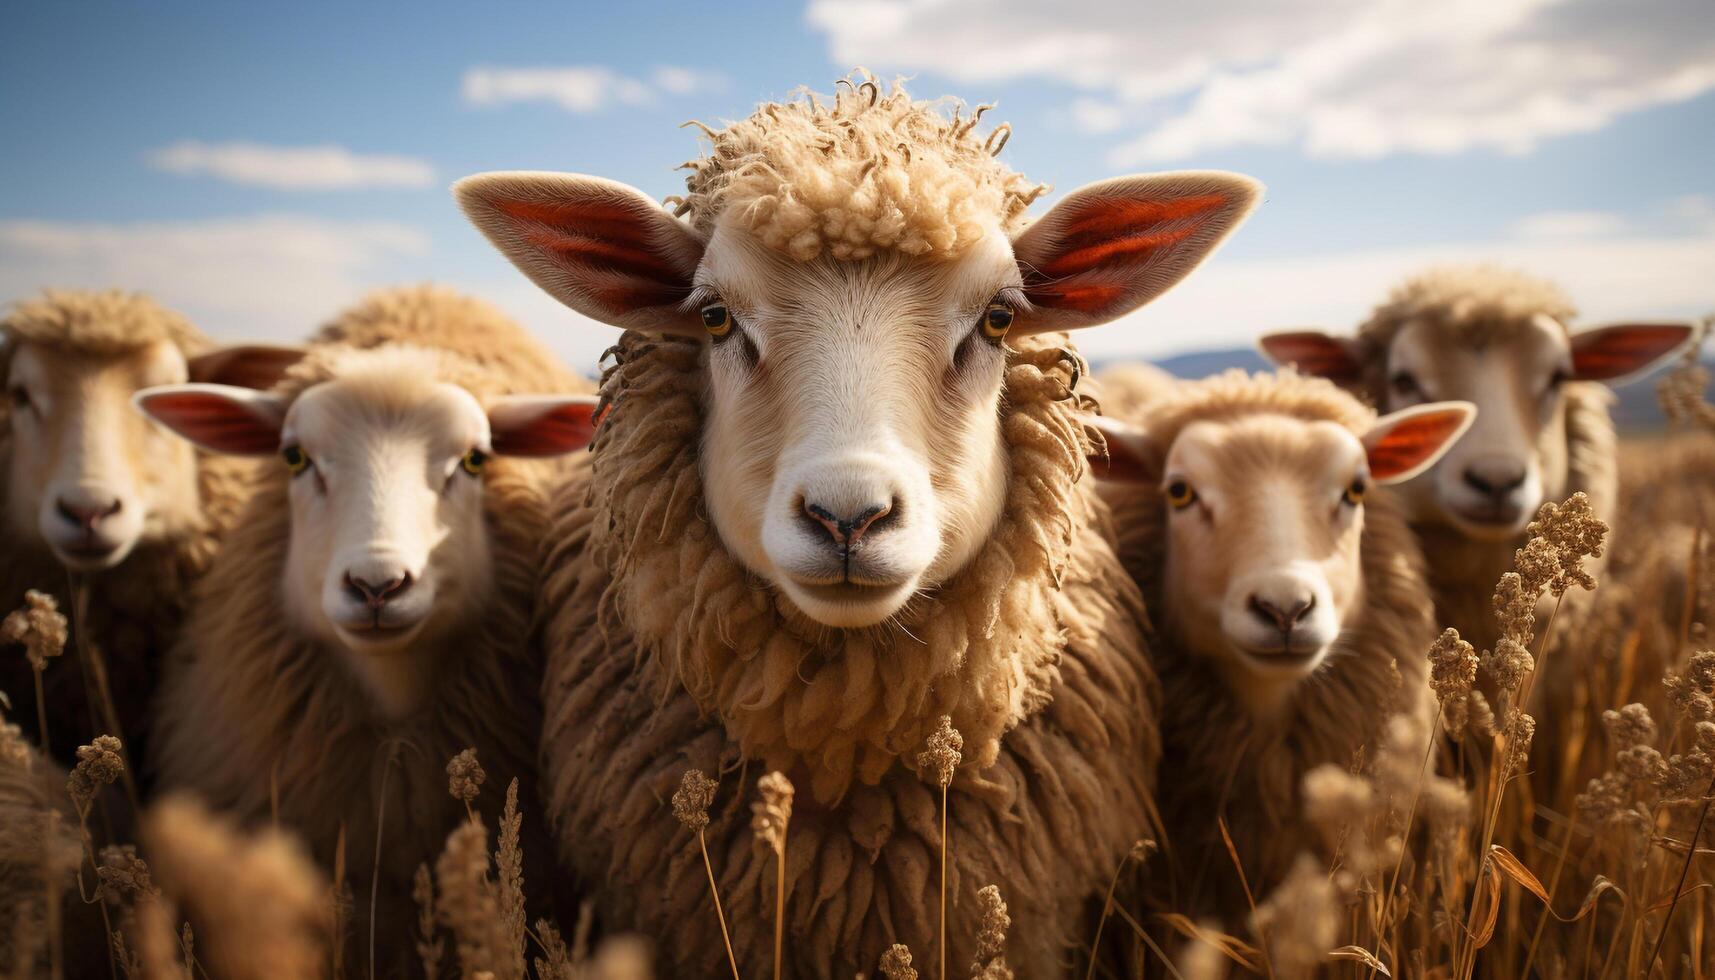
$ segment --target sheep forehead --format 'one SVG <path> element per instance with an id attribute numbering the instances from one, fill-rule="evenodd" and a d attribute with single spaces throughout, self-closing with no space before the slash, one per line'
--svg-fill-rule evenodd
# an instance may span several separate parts
<path id="1" fill-rule="evenodd" d="M 1308 420 L 1273 414 L 1257 414 L 1222 420 L 1195 420 L 1183 428 L 1169 455 L 1168 474 L 1184 474 L 1197 480 L 1199 493 L 1223 493 L 1234 495 L 1265 485 L 1276 488 L 1284 481 L 1315 489 L 1346 483 L 1365 468 L 1365 453 L 1359 438 L 1346 427 L 1328 420 Z"/>
<path id="2" fill-rule="evenodd" d="M 1510 322 L 1506 329 L 1479 331 L 1422 319 L 1409 322 L 1396 334 L 1387 354 L 1389 373 L 1403 371 L 1426 374 L 1448 381 L 1471 377 L 1480 364 L 1496 364 L 1523 378 L 1534 379 L 1566 365 L 1570 358 L 1570 340 L 1566 328 L 1552 317 L 1539 313 L 1526 320 Z M 1474 386 L 1460 385 L 1458 390 L 1468 390 Z"/>
<path id="3" fill-rule="evenodd" d="M 383 437 L 419 440 L 433 452 L 456 453 L 472 446 L 487 446 L 490 437 L 487 418 L 475 396 L 462 387 L 433 379 L 396 372 L 368 372 L 339 377 L 309 387 L 293 402 L 282 429 L 282 441 L 329 447 L 365 445 Z"/>
<path id="4" fill-rule="evenodd" d="M 50 389 L 63 384 L 89 381 L 120 386 L 124 392 L 151 385 L 179 383 L 187 379 L 187 362 L 180 348 L 173 341 L 158 339 L 119 354 L 89 354 L 76 349 L 44 346 L 26 341 L 18 342 L 11 356 L 7 383 Z"/>

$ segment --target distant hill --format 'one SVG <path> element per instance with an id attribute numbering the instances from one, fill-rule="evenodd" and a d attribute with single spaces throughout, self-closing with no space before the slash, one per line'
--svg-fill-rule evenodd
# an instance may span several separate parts
<path id="1" fill-rule="evenodd" d="M 1233 368 L 1239 368 L 1249 371 L 1267 370 L 1270 366 L 1253 348 L 1233 348 L 1181 354 L 1151 362 L 1177 377 L 1190 379 L 1199 378 Z M 1664 423 L 1656 397 L 1653 375 L 1615 390 L 1618 398 L 1613 411 L 1617 426 L 1622 432 L 1643 433 L 1659 429 Z M 1706 367 L 1715 373 L 1715 356 L 1704 361 Z M 1108 361 L 1097 365 L 1101 367 L 1120 362 Z"/>

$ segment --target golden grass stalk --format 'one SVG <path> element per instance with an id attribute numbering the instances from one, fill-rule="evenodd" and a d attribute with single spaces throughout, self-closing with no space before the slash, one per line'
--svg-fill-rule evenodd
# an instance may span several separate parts
<path id="1" fill-rule="evenodd" d="M 739 974 L 719 893 L 706 845 L 705 829 L 709 822 L 708 810 L 714 799 L 719 783 L 709 778 L 700 769 L 689 769 L 682 776 L 680 786 L 672 798 L 673 811 L 681 823 L 696 834 L 729 965 L 735 980 L 739 980 Z"/>
<path id="2" fill-rule="evenodd" d="M 918 755 L 919 772 L 932 776 L 940 791 L 939 890 L 938 943 L 939 979 L 946 980 L 947 972 L 946 908 L 948 835 L 948 789 L 962 758 L 962 736 L 952 725 L 951 716 L 943 715 L 939 720 L 937 727 L 928 737 L 926 750 Z"/>
<path id="3" fill-rule="evenodd" d="M 1137 841 L 1121 859 L 1117 866 L 1106 893 L 1103 909 L 1091 945 L 1091 956 L 1085 975 L 1085 980 L 1092 980 L 1099 955 L 1101 941 L 1106 922 L 1112 917 L 1115 909 L 1115 897 L 1118 883 L 1128 863 L 1134 860 L 1142 864 L 1156 847 L 1155 841 L 1146 839 Z"/>
<path id="4" fill-rule="evenodd" d="M 59 611 L 57 603 L 50 594 L 32 589 L 25 593 L 25 605 L 0 620 L 0 643 L 23 645 L 33 673 L 40 746 L 44 754 L 51 752 L 47 721 L 43 677 L 48 661 L 62 655 L 68 638 L 68 621 Z"/>
<path id="5" fill-rule="evenodd" d="M 1654 942 L 1650 958 L 1643 975 L 1648 976 L 1653 974 L 1653 969 L 1659 957 L 1675 912 L 1683 893 L 1693 860 L 1699 849 L 1698 845 L 1709 813 L 1711 802 L 1715 800 L 1715 772 L 1712 772 L 1710 782 L 1704 793 L 1698 819 L 1689 839 L 1684 860 L 1667 910 Z"/>
<path id="6" fill-rule="evenodd" d="M 758 780 L 759 800 L 752 804 L 753 817 L 752 825 L 755 842 L 772 850 L 777 860 L 773 976 L 777 980 L 782 976 L 783 964 L 785 906 L 786 902 L 785 859 L 788 832 L 795 791 L 793 785 L 782 772 L 772 771 Z"/>

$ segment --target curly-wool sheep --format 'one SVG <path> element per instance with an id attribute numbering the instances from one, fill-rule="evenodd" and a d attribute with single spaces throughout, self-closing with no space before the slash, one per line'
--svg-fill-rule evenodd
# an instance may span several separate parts
<path id="1" fill-rule="evenodd" d="M 1230 452 L 1256 473 L 1296 472 L 1296 456 L 1260 456 L 1235 426 L 1261 421 L 1270 427 L 1257 433 L 1283 439 L 1283 424 L 1308 434 L 1317 423 L 1332 423 L 1360 437 L 1376 423 L 1375 414 L 1327 381 L 1290 374 L 1253 376 L 1234 371 L 1197 382 L 1187 382 L 1152 400 L 1140 421 L 1148 435 L 1123 451 L 1126 478 L 1103 484 L 1103 497 L 1111 504 L 1121 562 L 1138 583 L 1160 631 L 1151 650 L 1163 687 L 1163 766 L 1174 776 L 1162 785 L 1160 799 L 1177 889 L 1175 911 L 1241 919 L 1247 903 L 1216 822 L 1224 814 L 1251 889 L 1259 896 L 1284 880 L 1297 854 L 1318 840 L 1302 811 L 1302 776 L 1319 765 L 1350 766 L 1365 746 L 1375 747 L 1390 714 L 1415 713 L 1425 733 L 1435 708 L 1426 681 L 1426 654 L 1434 632 L 1421 555 L 1398 502 L 1377 488 L 1363 496 L 1358 548 L 1362 587 L 1322 662 L 1284 690 L 1282 701 L 1260 708 L 1241 693 L 1218 651 L 1202 649 L 1168 596 L 1168 570 L 1169 522 L 1173 506 L 1202 507 L 1201 502 L 1169 505 L 1170 494 L 1196 491 L 1165 483 L 1170 457 L 1182 433 L 1213 422 L 1229 434 L 1208 453 Z M 1236 500 L 1223 495 L 1226 521 L 1244 520 Z M 1121 449 L 1112 435 L 1107 441 L 1119 469 Z M 1329 508 L 1341 508 L 1337 487 L 1330 492 Z M 1279 530 L 1257 526 L 1258 542 Z"/>
<path id="2" fill-rule="evenodd" d="M 22 605 L 27 589 L 50 593 L 69 617 L 75 609 L 66 563 L 45 538 L 39 524 L 56 520 L 53 497 L 62 485 L 88 484 L 97 471 L 131 486 L 127 505 L 140 522 L 133 545 L 116 566 L 76 572 L 89 596 L 79 624 L 104 660 L 120 733 L 134 750 L 139 744 L 161 660 L 182 622 L 190 589 L 212 557 L 222 528 L 231 522 L 242 500 L 244 462 L 196 454 L 133 413 L 125 399 L 153 372 L 165 372 L 159 380 L 224 379 L 214 345 L 183 318 L 142 295 L 112 292 L 51 292 L 15 307 L 0 323 L 0 375 L 10 394 L 0 406 L 0 554 L 0 616 Z M 56 759 L 70 766 L 76 746 L 112 729 L 75 646 L 48 666 L 43 678 L 51 749 Z M 14 715 L 33 725 L 37 708 L 31 667 L 16 651 L 0 651 L 0 687 L 12 701 Z M 82 411 L 88 437 L 66 434 L 83 452 L 112 455 L 110 459 L 50 459 L 65 448 L 42 431 L 75 410 Z M 29 464 L 20 463 L 19 429 L 26 417 L 37 430 Z M 51 394 L 61 395 L 48 418 L 41 414 Z M 27 360 L 34 369 L 28 379 L 19 376 Z"/>
<path id="3" fill-rule="evenodd" d="M 674 939 L 661 950 L 673 976 L 719 975 L 722 945 L 695 843 L 663 807 L 686 768 L 723 775 L 706 834 L 739 961 L 753 971 L 771 955 L 771 864 L 751 847 L 748 805 L 761 760 L 800 781 L 787 852 L 789 973 L 825 978 L 871 969 L 892 942 L 930 950 L 936 921 L 937 792 L 912 769 L 937 716 L 946 713 L 965 735 L 966 759 L 950 795 L 949 961 L 968 962 L 976 945 L 976 890 L 1000 882 L 1015 920 L 1029 923 L 1007 952 L 1023 975 L 1050 976 L 1080 934 L 1082 899 L 1099 891 L 1136 838 L 1145 834 L 1158 747 L 1153 722 L 1157 694 L 1140 639 L 1143 608 L 1107 542 L 1107 521 L 1083 472 L 1089 443 L 1072 389 L 1077 361 L 1055 339 L 1023 341 L 1008 360 L 1003 428 L 1011 470 L 1002 522 L 963 573 L 880 628 L 832 633 L 757 585 L 705 519 L 698 459 L 707 383 L 700 344 L 629 333 L 601 389 L 609 411 L 597 434 L 591 471 L 560 496 L 541 599 L 551 660 L 545 686 L 544 781 L 564 860 L 595 888 L 597 906 L 613 926 Z"/>

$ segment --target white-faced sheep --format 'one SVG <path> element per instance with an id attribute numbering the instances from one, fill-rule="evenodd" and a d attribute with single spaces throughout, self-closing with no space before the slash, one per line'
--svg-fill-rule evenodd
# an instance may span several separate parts
<path id="1" fill-rule="evenodd" d="M 471 746 L 493 782 L 478 802 L 492 825 L 507 783 L 519 777 L 521 800 L 533 801 L 542 666 L 531 636 L 532 600 L 553 464 L 514 457 L 558 456 L 588 442 L 593 397 L 523 392 L 511 378 L 439 350 L 402 343 L 371 350 L 313 343 L 307 356 L 267 393 L 196 384 L 149 389 L 136 398 L 141 409 L 188 438 L 215 452 L 274 456 L 201 588 L 162 690 L 152 762 L 164 788 L 194 790 L 214 805 L 255 821 L 271 815 L 302 834 L 329 867 L 342 834 L 361 923 L 379 845 L 379 930 L 385 948 L 404 949 L 413 871 L 432 858 L 465 810 L 448 792 L 447 761 Z M 526 851 L 547 849 L 540 820 L 526 819 Z M 416 317 L 393 322 L 397 340 L 411 340 Z M 511 342 L 534 347 L 519 330 Z M 377 301 L 399 309 L 395 295 Z"/>
<path id="2" fill-rule="evenodd" d="M 1245 895 L 1217 827 L 1224 817 L 1249 885 L 1258 895 L 1281 883 L 1296 854 L 1317 840 L 1302 816 L 1301 780 L 1319 764 L 1349 765 L 1363 746 L 1376 747 L 1389 715 L 1404 711 L 1419 718 L 1424 739 L 1434 710 L 1425 675 L 1433 628 L 1420 554 L 1400 507 L 1384 486 L 1408 479 L 1434 462 L 1468 426 L 1474 413 L 1468 403 L 1429 403 L 1381 418 L 1327 381 L 1292 374 L 1251 376 L 1236 371 L 1178 387 L 1150 403 L 1146 418 L 1135 425 L 1110 418 L 1093 420 L 1107 435 L 1106 497 L 1112 504 L 1121 560 L 1137 581 L 1160 633 L 1152 651 L 1164 689 L 1162 731 L 1165 760 L 1175 774 L 1159 794 L 1178 886 L 1176 912 L 1233 916 L 1246 908 Z"/>
<path id="3" fill-rule="evenodd" d="M 772 864 L 752 847 L 747 783 L 766 766 L 784 771 L 800 788 L 785 861 L 789 973 L 828 978 L 870 971 L 893 941 L 930 951 L 936 927 L 937 794 L 918 755 L 943 714 L 964 736 L 964 761 L 949 801 L 949 959 L 967 963 L 976 949 L 978 888 L 996 883 L 1031 935 L 1008 949 L 1022 975 L 1049 976 L 1079 938 L 1080 900 L 1100 890 L 1148 823 L 1156 765 L 1156 684 L 1146 661 L 1139 597 L 1115 559 L 1086 469 L 1078 358 L 1054 332 L 1103 322 L 1144 304 L 1194 268 L 1250 209 L 1258 186 L 1233 174 L 1189 173 L 1115 179 L 1078 190 L 1032 224 L 1024 212 L 1041 191 L 995 159 L 1004 129 L 984 140 L 961 114 L 866 81 L 837 95 L 768 105 L 708 136 L 713 152 L 693 162 L 679 221 L 635 189 L 599 178 L 541 173 L 482 174 L 456 186 L 467 215 L 538 285 L 587 316 L 628 328 L 601 390 L 609 413 L 598 431 L 589 475 L 560 495 L 541 604 L 547 615 L 545 795 L 564 863 L 590 883 L 607 922 L 657 937 L 672 976 L 715 976 L 727 970 L 694 839 L 667 814 L 666 801 L 688 767 L 728 775 L 705 829 L 741 972 L 758 974 L 772 958 Z"/>
<path id="4" fill-rule="evenodd" d="M 1505 270 L 1481 266 L 1435 269 L 1404 282 L 1347 340 L 1310 330 L 1271 334 L 1260 345 L 1273 360 L 1328 378 L 1356 392 L 1385 413 L 1434 399 L 1463 399 L 1478 405 L 1479 415 L 1470 432 L 1434 468 L 1399 489 L 1429 560 L 1438 618 L 1481 648 L 1493 644 L 1497 633 L 1491 599 L 1496 582 L 1511 566 L 1527 525 L 1543 502 L 1558 502 L 1582 490 L 1600 518 L 1611 520 L 1617 496 L 1614 428 L 1608 410 L 1612 398 L 1605 386 L 1632 378 L 1673 355 L 1693 334 L 1688 323 L 1622 324 L 1570 332 L 1573 304 L 1549 282 Z"/>
<path id="5" fill-rule="evenodd" d="M 107 718 L 101 695 L 85 682 L 90 667 L 70 652 L 50 663 L 43 677 L 49 747 L 62 764 L 71 765 L 74 748 L 116 728 L 135 749 L 163 656 L 184 617 L 186 593 L 212 556 L 220 530 L 241 502 L 241 465 L 199 454 L 130 409 L 132 393 L 148 385 L 197 381 L 266 386 L 298 353 L 284 348 L 217 348 L 183 318 L 143 296 L 118 292 L 51 292 L 13 308 L 0 323 L 0 376 L 7 388 L 0 418 L 0 616 L 20 606 L 29 588 L 53 595 L 68 616 L 75 608 L 68 575 L 81 579 L 88 596 L 80 624 L 102 656 L 116 720 Z M 25 658 L 0 650 L 0 687 L 11 700 L 15 717 L 34 727 L 37 711 L 34 680 Z"/>

